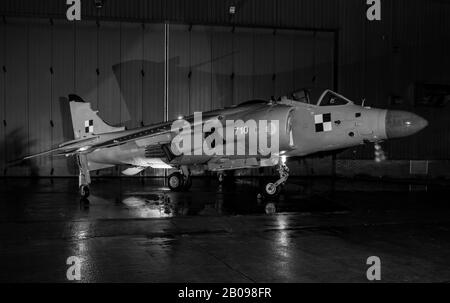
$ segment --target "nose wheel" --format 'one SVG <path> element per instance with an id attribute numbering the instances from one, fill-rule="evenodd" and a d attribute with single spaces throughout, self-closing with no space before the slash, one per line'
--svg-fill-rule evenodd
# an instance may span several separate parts
<path id="1" fill-rule="evenodd" d="M 269 182 L 268 184 L 267 182 L 264 188 L 264 194 L 268 197 L 273 197 L 278 195 L 281 189 L 281 187 L 280 186 L 276 186 L 275 183 Z"/>

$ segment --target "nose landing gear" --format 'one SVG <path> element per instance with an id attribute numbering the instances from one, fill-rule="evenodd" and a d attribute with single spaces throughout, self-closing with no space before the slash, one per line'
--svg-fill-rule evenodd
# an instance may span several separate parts
<path id="1" fill-rule="evenodd" d="M 273 197 L 277 196 L 280 192 L 281 190 L 281 186 L 284 185 L 287 180 L 289 176 L 289 169 L 286 164 L 282 163 L 280 163 L 278 167 L 279 179 L 277 180 L 278 181 L 265 183 L 264 187 L 263 188 L 263 192 L 266 197 Z"/>

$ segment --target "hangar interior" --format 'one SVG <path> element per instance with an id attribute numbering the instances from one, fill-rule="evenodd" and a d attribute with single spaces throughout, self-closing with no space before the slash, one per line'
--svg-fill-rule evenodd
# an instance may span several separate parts
<path id="1" fill-rule="evenodd" d="M 110 1 L 98 10 L 92 0 L 82 4 L 82 21 L 70 22 L 64 18 L 65 6 L 57 1 L 38 2 L 28 1 L 5 2 L 1 4 L 2 20 L 0 58 L 2 67 L 0 103 L 2 110 L 0 164 L 4 176 L 75 176 L 74 162 L 67 159 L 44 157 L 23 166 L 7 167 L 6 163 L 23 155 L 46 150 L 71 137 L 71 132 L 60 109 L 61 99 L 74 92 L 90 103 L 108 123 L 132 128 L 191 113 L 238 104 L 247 100 L 277 98 L 303 87 L 319 87 L 335 89 L 358 104 L 363 103 L 369 106 L 411 110 L 434 122 L 427 129 L 412 138 L 382 143 L 388 161 L 374 165 L 374 148 L 370 145 L 353 148 L 334 157 L 314 158 L 291 161 L 292 173 L 296 175 L 340 175 L 344 176 L 363 175 L 400 178 L 423 177 L 448 177 L 449 127 L 446 122 L 449 60 L 447 6 L 438 1 L 387 1 L 383 6 L 383 17 L 381 22 L 366 22 L 366 3 L 356 1 L 325 1 L 319 4 L 313 1 L 184 1 Z M 99 171 L 100 175 L 119 176 L 121 168 Z M 239 175 L 259 175 L 259 170 L 244 170 Z M 154 176 L 162 173 L 148 168 L 142 175 Z M 238 10 L 233 16 L 229 12 L 230 5 Z"/>
<path id="2" fill-rule="evenodd" d="M 193 25 L 87 21 L 75 26 L 66 21 L 9 19 L 4 27 L 5 61 L 9 71 L 4 74 L 5 88 L 4 116 L 5 140 L 4 161 L 13 160 L 19 154 L 29 154 L 47 150 L 61 142 L 73 139 L 69 118 L 61 109 L 61 98 L 67 98 L 68 92 L 74 92 L 93 105 L 105 121 L 113 125 L 124 125 L 128 128 L 134 128 L 199 112 L 235 105 L 248 100 L 257 99 L 267 100 L 274 96 L 286 95 L 301 87 L 333 87 L 334 67 L 334 31 L 277 30 L 264 28 L 257 28 Z M 5 170 L 5 175 L 71 176 L 70 163 L 65 159 L 40 158 L 34 167 L 15 167 Z M 119 175 L 116 169 L 101 173 L 111 175 Z"/>
<path id="3" fill-rule="evenodd" d="M 378 282 L 379 278 L 369 279 L 368 256 L 381 259 L 381 282 L 450 282 L 449 252 L 450 210 L 449 204 L 450 150 L 450 2 L 439 0 L 381 0 L 381 20 L 368 21 L 366 13 L 370 5 L 363 0 L 81 0 L 81 20 L 69 21 L 66 17 L 66 0 L 0 0 L 0 259 L 2 263 L 0 282 L 323 282 Z M 195 112 L 233 106 L 252 99 L 276 99 L 301 88 L 329 88 L 352 100 L 358 105 L 411 112 L 427 120 L 428 126 L 413 136 L 381 142 L 386 161 L 377 162 L 373 143 L 351 147 L 339 153 L 287 159 L 291 176 L 277 197 L 261 195 L 262 183 L 276 174 L 274 167 L 239 169 L 234 178 L 219 180 L 213 172 L 193 171 L 192 189 L 185 191 L 169 191 L 168 170 L 148 168 L 133 177 L 123 176 L 124 165 L 93 172 L 92 192 L 88 199 L 79 197 L 79 168 L 73 156 L 39 157 L 19 164 L 15 160 L 24 156 L 45 151 L 75 137 L 66 106 L 69 94 L 79 94 L 109 124 L 130 129 L 178 118 Z M 69 279 L 67 262 L 72 256 L 82 261 L 79 278 Z"/>

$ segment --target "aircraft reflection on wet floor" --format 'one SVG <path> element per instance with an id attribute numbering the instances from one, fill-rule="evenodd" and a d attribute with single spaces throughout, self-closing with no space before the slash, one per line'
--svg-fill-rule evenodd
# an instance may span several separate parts
<path id="1" fill-rule="evenodd" d="M 340 206 L 328 198 L 326 193 L 314 193 L 306 186 L 294 186 L 277 198 L 267 199 L 257 193 L 252 180 L 239 180 L 239 184 L 226 186 L 221 184 L 215 186 L 215 190 L 206 191 L 176 192 L 168 191 L 165 187 L 157 186 L 145 186 L 136 190 L 124 190 L 123 193 L 119 193 L 113 198 L 116 202 L 115 206 L 127 212 L 130 217 L 143 218 L 168 218 L 177 216 L 217 216 L 255 214 L 273 214 L 279 212 L 299 212 L 322 211 L 331 212 L 344 210 Z M 80 204 L 83 210 L 87 211 L 92 207 L 99 204 L 106 204 L 112 199 L 99 196 L 93 195 L 88 199 L 82 199 Z"/>

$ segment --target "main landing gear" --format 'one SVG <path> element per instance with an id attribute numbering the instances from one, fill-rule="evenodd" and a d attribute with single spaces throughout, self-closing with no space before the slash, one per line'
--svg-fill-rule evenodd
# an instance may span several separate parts
<path id="1" fill-rule="evenodd" d="M 192 185 L 192 180 L 191 178 L 189 169 L 185 168 L 182 168 L 179 172 L 175 172 L 169 175 L 167 181 L 168 179 L 168 184 L 169 188 L 173 191 L 188 191 Z"/>
<path id="2" fill-rule="evenodd" d="M 263 194 L 267 197 L 269 198 L 277 196 L 280 192 L 281 191 L 281 187 L 284 185 L 287 180 L 289 176 L 289 168 L 284 163 L 280 163 L 277 169 L 279 174 L 279 178 L 277 181 L 273 182 L 268 182 L 264 184 L 263 189 Z"/>

